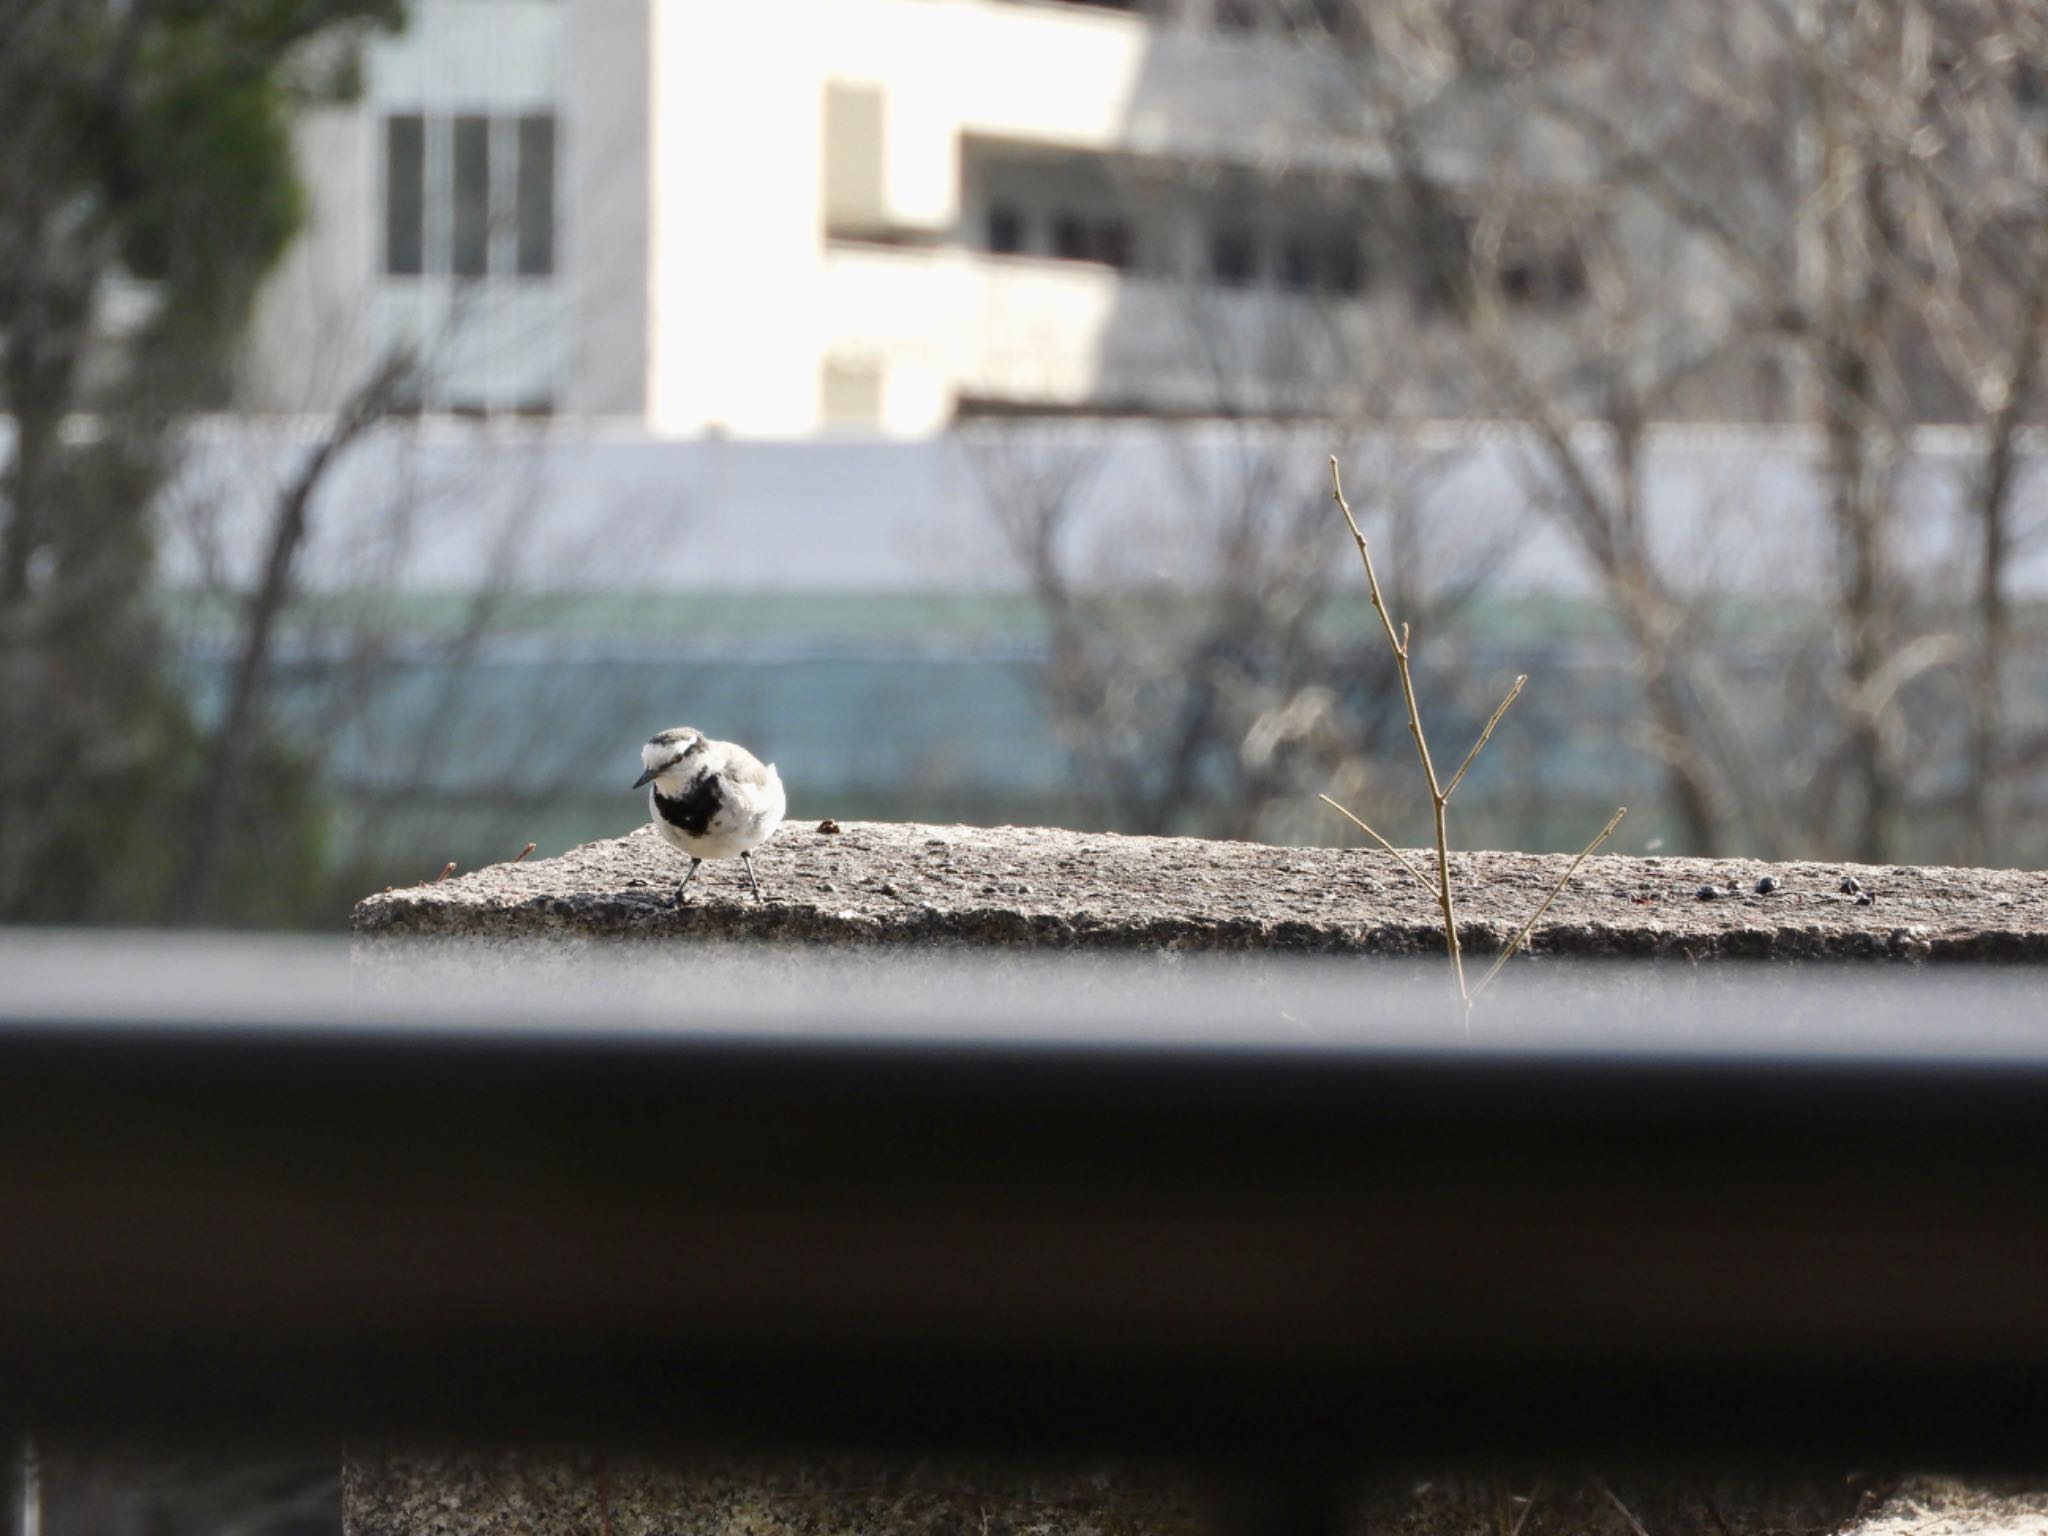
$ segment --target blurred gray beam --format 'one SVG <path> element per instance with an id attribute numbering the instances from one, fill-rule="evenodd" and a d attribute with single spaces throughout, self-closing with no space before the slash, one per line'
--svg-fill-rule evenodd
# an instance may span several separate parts
<path id="1" fill-rule="evenodd" d="M 957 985 L 955 1029 L 833 1037 L 838 996 L 813 986 L 721 1030 L 732 1002 L 690 996 L 691 1029 L 623 1029 L 567 991 L 533 994 L 554 1025 L 494 1002 L 498 1022 L 457 1027 L 329 1000 L 326 1022 L 206 1022 L 203 997 L 85 1018 L 0 1008 L 0 1429 L 48 1434 L 567 1437 L 581 1443 L 1287 1455 L 1366 1460 L 1639 1457 L 1725 1465 L 1893 1457 L 1956 1465 L 2036 1462 L 2048 1413 L 2048 1059 L 2018 1048 L 1976 1055 L 1622 1049 L 1596 1003 L 1560 1048 L 1466 1046 L 1419 1022 L 1398 1045 L 1273 1043 L 1188 1029 L 1153 1042 L 1077 1034 L 1050 997 L 991 1016 Z"/>

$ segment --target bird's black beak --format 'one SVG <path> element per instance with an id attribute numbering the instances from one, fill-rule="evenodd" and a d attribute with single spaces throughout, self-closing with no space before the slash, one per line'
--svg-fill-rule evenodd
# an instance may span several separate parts
<path id="1" fill-rule="evenodd" d="M 657 770 L 649 769 L 642 774 L 634 783 L 632 788 L 636 790 L 646 785 L 657 776 Z"/>

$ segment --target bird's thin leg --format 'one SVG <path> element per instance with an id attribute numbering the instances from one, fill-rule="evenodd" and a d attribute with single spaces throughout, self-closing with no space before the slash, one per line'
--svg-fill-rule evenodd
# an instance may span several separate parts
<path id="1" fill-rule="evenodd" d="M 750 851 L 743 851 L 741 857 L 757 900 L 762 900 L 761 891 L 751 861 Z"/>
<path id="2" fill-rule="evenodd" d="M 702 862 L 700 858 L 693 857 L 690 869 L 678 887 L 674 898 L 676 903 L 680 904 L 685 890 Z"/>

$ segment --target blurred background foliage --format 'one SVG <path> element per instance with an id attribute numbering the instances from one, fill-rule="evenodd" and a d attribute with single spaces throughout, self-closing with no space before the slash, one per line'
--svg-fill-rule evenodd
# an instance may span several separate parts
<path id="1" fill-rule="evenodd" d="M 182 914 L 175 908 L 182 829 L 201 790 L 208 735 L 177 679 L 155 596 L 153 501 L 173 459 L 178 418 L 229 401 L 234 354 L 264 280 L 298 229 L 303 208 L 292 137 L 294 104 L 307 82 L 296 63 L 313 43 L 349 44 L 402 20 L 401 0 L 138 0 L 126 5 L 30 0 L 0 14 L 0 388 L 13 436 L 0 494 L 0 921 L 152 923 L 183 916 L 259 924 L 304 911 L 322 876 L 317 766 L 275 739 L 250 743 L 265 769 L 229 827 L 232 896 Z M 108 298 L 138 279 L 154 286 L 153 302 L 114 352 L 103 344 Z"/>

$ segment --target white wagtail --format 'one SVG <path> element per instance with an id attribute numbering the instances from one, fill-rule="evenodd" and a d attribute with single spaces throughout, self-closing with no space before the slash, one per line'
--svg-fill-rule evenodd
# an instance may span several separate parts
<path id="1" fill-rule="evenodd" d="M 757 900 L 762 899 L 749 854 L 771 836 L 786 814 L 786 795 L 777 771 L 734 743 L 711 740 L 692 727 L 678 727 L 659 732 L 641 750 L 644 771 L 633 788 L 650 785 L 649 800 L 654 827 L 671 844 L 692 858 L 690 869 L 675 892 L 678 904 L 704 858 L 739 858 L 744 863 Z"/>

